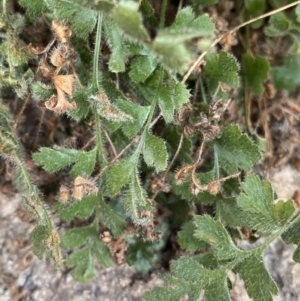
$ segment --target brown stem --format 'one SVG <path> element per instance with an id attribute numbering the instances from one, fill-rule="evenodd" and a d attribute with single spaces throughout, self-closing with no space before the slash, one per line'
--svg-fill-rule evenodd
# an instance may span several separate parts
<path id="1" fill-rule="evenodd" d="M 106 130 L 104 128 L 103 131 L 108 142 L 113 152 L 115 158 L 116 156 L 117 158 L 117 153 L 115 148 Z"/>
<path id="2" fill-rule="evenodd" d="M 14 123 L 12 127 L 12 133 L 14 134 L 16 130 L 19 120 L 25 109 L 31 98 L 31 93 L 28 93 L 28 94 L 20 110 L 17 115 Z"/>
<path id="3" fill-rule="evenodd" d="M 202 155 L 204 147 L 205 140 L 203 140 L 199 149 L 198 157 L 196 162 L 194 163 L 191 175 L 193 184 L 195 184 L 196 187 L 200 189 L 202 189 L 201 186 L 199 186 L 195 177 L 195 173 L 198 166 L 200 162 Z"/>

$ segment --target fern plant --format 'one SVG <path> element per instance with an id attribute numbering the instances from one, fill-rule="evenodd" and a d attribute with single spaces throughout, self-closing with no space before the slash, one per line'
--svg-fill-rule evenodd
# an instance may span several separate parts
<path id="1" fill-rule="evenodd" d="M 48 209 L 39 191 L 30 179 L 21 144 L 15 132 L 21 112 L 13 123 L 2 102 L 0 107 L 1 125 L 1 155 L 16 168 L 16 182 L 26 205 L 36 216 L 36 227 L 30 235 L 35 253 L 41 260 L 47 250 L 57 266 L 62 264 L 61 246 L 73 250 L 65 261 L 76 281 L 87 282 L 96 275 L 95 260 L 103 267 L 111 266 L 113 259 L 123 265 L 126 251 L 128 263 L 135 263 L 140 271 L 148 271 L 157 260 L 155 253 L 164 247 L 166 237 L 174 228 L 181 229 L 178 233 L 178 244 L 191 255 L 183 256 L 171 263 L 171 274 L 165 277 L 166 285 L 146 293 L 145 300 L 178 300 L 186 294 L 190 300 L 198 300 L 203 289 L 207 300 L 230 300 L 228 271 L 241 274 L 249 296 L 255 300 L 270 300 L 277 292 L 277 287 L 263 264 L 262 256 L 266 247 L 280 235 L 286 243 L 299 244 L 298 232 L 300 217 L 292 201 L 274 203 L 274 194 L 270 183 L 250 173 L 253 165 L 261 163 L 262 153 L 248 124 L 249 133 L 243 133 L 238 125 L 225 123 L 222 117 L 231 101 L 231 91 L 240 87 L 242 91 L 259 95 L 264 92 L 264 81 L 272 74 L 276 88 L 293 90 L 300 81 L 295 75 L 298 71 L 299 5 L 294 11 L 283 12 L 300 2 L 280 1 L 283 5 L 270 13 L 265 13 L 267 1 L 249 1 L 244 4 L 244 19 L 254 18 L 225 33 L 219 33 L 209 15 L 204 12 L 218 0 L 192 1 L 192 5 L 180 8 L 170 25 L 166 25 L 167 0 L 163 1 L 159 19 L 150 1 L 113 1 L 109 0 L 89 1 L 45 0 L 19 1 L 27 14 L 21 17 L 7 10 L 7 2 L 3 0 L 0 20 L 1 32 L 1 73 L 0 82 L 3 95 L 8 86 L 24 99 L 24 107 L 31 98 L 44 103 L 45 107 L 58 114 L 65 114 L 75 121 L 93 125 L 93 138 L 84 149 L 67 148 L 61 145 L 42 146 L 32 156 L 35 164 L 52 174 L 69 168 L 73 188 L 61 186 L 56 206 Z M 266 16 L 271 16 L 264 33 L 269 37 L 284 36 L 290 43 L 290 55 L 282 66 L 270 67 L 268 59 L 245 52 L 240 63 L 227 49 L 234 33 L 243 26 L 258 28 Z M 25 45 L 19 34 L 27 20 L 42 16 L 50 26 L 53 36 L 47 47 L 40 49 L 34 44 Z M 250 250 L 241 250 L 235 242 L 245 229 L 266 237 L 265 242 Z M 60 218 L 68 222 L 79 218 L 86 221 L 85 225 L 67 229 L 60 239 L 49 213 L 54 209 Z M 165 208 L 174 215 L 168 222 L 159 221 L 158 208 Z M 191 87 L 196 80 L 201 87 L 201 95 L 193 94 Z M 206 209 L 203 215 L 197 208 L 200 202 Z M 295 261 L 300 261 L 298 248 L 293 256 Z M 217 52 L 216 43 L 221 43 L 225 48 Z M 31 61 L 35 61 L 38 66 L 32 67 Z"/>

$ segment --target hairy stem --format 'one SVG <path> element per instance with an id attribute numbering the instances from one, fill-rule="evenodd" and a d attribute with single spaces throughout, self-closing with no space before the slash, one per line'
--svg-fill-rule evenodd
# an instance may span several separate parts
<path id="1" fill-rule="evenodd" d="M 145 127 L 144 128 L 142 135 L 136 150 L 134 154 L 136 163 L 137 165 L 139 155 L 145 142 L 146 135 L 148 131 L 151 126 L 151 122 L 154 115 L 158 99 L 158 95 L 162 82 L 164 73 L 162 68 L 160 68 L 160 72 L 158 85 L 156 91 L 154 98 L 151 104 L 150 110 Z"/>
<path id="2" fill-rule="evenodd" d="M 98 12 L 98 19 L 95 45 L 93 63 L 93 76 L 92 80 L 93 84 L 93 88 L 99 93 L 100 92 L 99 79 L 99 57 L 101 44 L 102 22 L 102 14 Z M 98 154 L 98 157 L 101 164 L 106 165 L 108 163 L 105 157 L 103 149 L 103 142 L 101 128 L 101 122 L 99 114 L 97 112 L 96 108 L 94 108 L 95 127 L 96 129 L 96 142 Z"/>
<path id="3" fill-rule="evenodd" d="M 95 47 L 94 51 L 93 66 L 93 75 L 92 79 L 93 87 L 99 91 L 100 90 L 99 83 L 99 57 L 101 45 L 101 41 L 102 25 L 102 14 L 100 13 L 98 13 L 97 29 L 96 36 Z"/>
<path id="4" fill-rule="evenodd" d="M 165 25 L 166 7 L 167 9 L 167 0 L 163 0 L 161 10 L 160 22 L 159 27 L 161 29 L 163 29 Z"/>

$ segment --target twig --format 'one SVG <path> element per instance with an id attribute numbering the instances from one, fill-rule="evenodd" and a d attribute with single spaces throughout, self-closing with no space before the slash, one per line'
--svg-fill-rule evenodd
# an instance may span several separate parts
<path id="1" fill-rule="evenodd" d="M 95 141 L 96 137 L 94 135 L 81 149 L 81 150 L 85 150 Z"/>
<path id="2" fill-rule="evenodd" d="M 149 128 L 151 128 L 155 125 L 162 115 L 162 113 L 160 113 L 150 124 Z"/>
<path id="3" fill-rule="evenodd" d="M 195 185 L 196 186 L 200 189 L 202 189 L 201 186 L 199 186 L 195 178 L 195 173 L 198 166 L 200 162 L 202 156 L 205 140 L 203 140 L 200 147 L 197 160 L 194 164 L 193 167 L 191 175 L 192 179 L 192 181 Z"/>
<path id="4" fill-rule="evenodd" d="M 124 154 L 132 145 L 138 141 L 139 141 L 140 137 L 141 136 L 138 136 L 132 140 L 116 157 L 107 165 L 105 166 L 95 178 L 95 181 L 98 180 L 103 173 Z"/>
<path id="5" fill-rule="evenodd" d="M 108 142 L 109 143 L 114 155 L 114 157 L 117 157 L 117 153 L 115 148 L 106 130 L 104 128 L 103 131 Z"/>
<path id="6" fill-rule="evenodd" d="M 183 132 L 180 137 L 180 139 L 176 152 L 173 157 L 172 160 L 168 166 L 168 167 L 164 173 L 163 178 L 165 180 L 169 172 L 177 157 L 180 151 L 182 144 L 184 136 Z"/>
<path id="7" fill-rule="evenodd" d="M 15 133 L 19 120 L 25 109 L 30 100 L 31 96 L 31 93 L 29 93 L 26 98 L 20 110 L 17 115 L 14 123 L 12 127 L 12 133 Z"/>
<path id="8" fill-rule="evenodd" d="M 41 129 L 42 124 L 44 120 L 46 109 L 46 107 L 43 107 L 42 110 L 42 112 L 39 122 L 35 135 L 34 139 L 32 143 L 32 149 L 35 149 L 35 146 L 38 135 Z"/>
<path id="9" fill-rule="evenodd" d="M 241 28 L 246 26 L 259 20 L 275 14 L 282 11 L 297 5 L 298 4 L 300 4 L 300 1 L 296 1 L 292 3 L 284 6 L 262 15 L 247 21 L 239 25 L 225 33 L 213 41 L 208 50 L 204 51 L 198 58 L 190 68 L 184 76 L 181 82 L 183 83 L 187 80 L 190 75 L 202 62 L 202 60 L 209 51 L 223 39 L 228 35 L 230 35 L 237 31 Z"/>

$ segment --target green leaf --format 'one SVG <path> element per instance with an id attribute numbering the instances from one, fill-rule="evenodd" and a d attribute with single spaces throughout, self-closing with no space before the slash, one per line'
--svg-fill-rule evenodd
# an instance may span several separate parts
<path id="1" fill-rule="evenodd" d="M 111 11 L 115 5 L 113 1 L 111 0 L 100 0 L 94 1 L 96 0 L 73 0 L 73 2 L 76 2 L 82 6 L 92 8 L 99 11 L 103 11 L 103 12 L 107 13 Z"/>
<path id="2" fill-rule="evenodd" d="M 131 177 L 132 177 L 134 172 L 133 168 L 133 164 L 131 160 L 129 159 L 125 159 L 127 160 L 120 161 L 116 163 L 109 168 L 107 172 L 107 177 L 106 181 L 109 195 L 114 195 L 120 192 L 121 188 L 129 182 Z"/>
<path id="3" fill-rule="evenodd" d="M 78 159 L 79 151 L 78 151 L 74 149 L 68 149 L 60 147 L 56 147 L 53 149 L 44 147 L 40 147 L 39 152 L 33 154 L 33 159 L 36 164 L 43 167 L 45 170 L 52 173 L 57 171 L 73 163 Z"/>
<path id="4" fill-rule="evenodd" d="M 79 121 L 87 116 L 90 110 L 90 104 L 88 100 L 91 93 L 92 92 L 88 90 L 90 89 L 76 89 L 74 94 L 73 99 L 76 103 L 76 110 L 73 110 L 67 113 L 71 116 L 71 117 L 78 121 Z"/>
<path id="5" fill-rule="evenodd" d="M 74 178 L 78 176 L 78 175 L 82 175 L 86 177 L 89 177 L 92 173 L 94 169 L 96 162 L 97 150 L 96 148 L 88 152 L 83 152 L 85 151 L 80 152 L 77 157 L 76 162 L 73 167 L 71 171 L 71 176 Z"/>
<path id="6" fill-rule="evenodd" d="M 147 132 L 146 135 L 144 149 L 143 153 L 144 159 L 147 165 L 150 166 L 154 166 L 157 172 L 158 171 L 162 171 L 166 169 L 167 165 L 167 163 L 168 155 L 165 143 L 162 139 L 158 137 Z"/>
<path id="7" fill-rule="evenodd" d="M 202 216 L 198 216 L 194 217 L 194 223 L 196 230 L 194 236 L 199 239 L 204 241 L 211 245 L 214 255 L 220 260 L 232 259 L 238 256 L 242 251 L 237 248 L 234 244 L 229 235 L 220 221 L 216 221 L 211 217 L 207 215 Z"/>
<path id="8" fill-rule="evenodd" d="M 202 284 L 203 286 L 205 279 L 205 274 L 206 270 L 196 261 L 191 257 L 183 256 L 176 260 L 171 262 L 171 267 L 172 273 L 173 273 L 178 277 L 185 279 L 187 281 L 192 282 L 196 281 Z"/>
<path id="9" fill-rule="evenodd" d="M 107 268 L 111 266 L 112 264 L 112 262 L 110 252 L 107 246 L 96 236 L 95 235 L 92 239 L 93 245 L 92 249 L 92 253 L 96 258 L 98 262 L 102 267 Z"/>
<path id="10" fill-rule="evenodd" d="M 300 263 L 300 234 L 299 236 L 300 230 L 300 228 L 299 213 L 296 218 L 294 218 L 298 220 L 292 224 L 282 235 L 282 238 L 286 244 L 290 244 L 292 243 L 297 245 L 297 247 L 295 251 L 294 250 L 293 259 L 294 261 Z"/>
<path id="11" fill-rule="evenodd" d="M 147 200 L 146 196 L 146 192 L 141 186 L 138 176 L 137 169 L 134 176 L 131 179 L 131 181 L 127 191 L 123 194 L 123 198 L 122 198 L 124 210 L 127 215 L 132 219 L 134 223 L 139 224 L 144 224 L 149 222 L 149 217 L 145 217 L 141 216 L 142 211 L 151 210 L 151 204 Z"/>
<path id="12" fill-rule="evenodd" d="M 247 53 L 243 55 L 243 62 L 245 82 L 247 88 L 252 92 L 257 95 L 261 95 L 263 93 L 264 89 L 263 82 L 268 79 L 269 65 L 269 61 L 259 56 L 257 56 L 253 58 L 250 54 Z"/>
<path id="13" fill-rule="evenodd" d="M 68 248 L 72 248 L 83 245 L 86 240 L 87 240 L 89 236 L 97 235 L 97 231 L 96 233 L 95 228 L 93 225 L 77 228 L 74 228 L 66 231 L 64 235 L 61 237 L 61 241 L 62 245 Z"/>
<path id="14" fill-rule="evenodd" d="M 201 290 L 208 288 L 209 296 L 205 295 L 210 300 L 228 300 L 228 289 L 225 284 L 226 274 L 224 270 L 210 270 L 206 269 L 193 257 L 182 256 L 182 257 L 175 261 L 171 261 L 171 269 L 173 276 L 168 276 L 164 278 L 167 283 L 167 288 L 157 288 L 145 294 L 145 298 L 147 301 L 162 300 L 180 300 L 184 295 L 188 295 L 188 301 L 199 301 Z M 212 293 L 212 281 L 216 286 L 216 291 Z M 215 295 L 217 299 L 212 299 Z"/>
<path id="15" fill-rule="evenodd" d="M 73 219 L 73 218 L 77 216 L 81 218 L 85 219 L 91 216 L 94 211 L 95 206 L 97 202 L 97 195 L 92 195 L 84 197 L 82 199 L 71 204 L 66 208 L 62 210 L 59 214 L 59 217 L 67 221 L 69 221 Z"/>
<path id="16" fill-rule="evenodd" d="M 130 78 L 136 83 L 143 82 L 150 76 L 155 69 L 157 65 L 157 61 L 150 53 L 147 55 L 138 56 L 132 60 L 131 65 L 131 69 L 129 73 Z"/>
<path id="17" fill-rule="evenodd" d="M 163 36 L 158 39 L 154 39 L 152 49 L 156 54 L 159 61 L 165 68 L 169 70 L 174 71 L 181 73 L 186 70 L 191 59 L 191 55 L 190 53 L 184 44 L 180 44 L 172 43 L 164 41 Z M 173 50 L 176 49 L 176 51 Z"/>
<path id="18" fill-rule="evenodd" d="M 257 230 L 261 233 L 269 233 L 275 230 L 279 226 L 276 221 L 273 202 L 274 200 L 274 193 L 271 185 L 269 182 L 260 180 L 259 176 L 253 175 L 249 175 L 246 179 L 244 183 L 242 183 L 242 187 L 244 191 L 237 199 L 237 203 L 240 208 L 247 214 L 246 223 L 249 227 Z"/>
<path id="19" fill-rule="evenodd" d="M 38 82 L 34 82 L 31 86 L 32 97 L 37 100 L 39 101 L 42 100 L 48 100 L 54 93 L 55 95 L 55 89 L 51 88 L 49 88 L 41 82 L 37 81 Z"/>
<path id="20" fill-rule="evenodd" d="M 71 272 L 72 277 L 77 281 L 84 283 L 86 283 L 90 280 L 95 277 L 96 273 L 94 266 L 92 261 L 91 246 L 87 245 L 81 249 L 77 251 L 76 251 L 69 256 L 66 261 L 66 265 L 69 267 L 74 267 L 74 268 Z"/>
<path id="21" fill-rule="evenodd" d="M 178 242 L 181 248 L 186 249 L 191 252 L 195 252 L 199 250 L 203 249 L 207 247 L 207 243 L 198 239 L 194 237 L 194 233 L 196 229 L 196 227 L 193 222 L 189 222 L 184 224 L 182 228 L 178 233 Z"/>
<path id="22" fill-rule="evenodd" d="M 190 97 L 191 95 L 188 89 L 183 84 L 179 82 L 180 83 L 176 83 L 175 87 L 174 98 L 175 109 L 179 111 L 180 111 L 183 105 L 189 102 Z"/>
<path id="23" fill-rule="evenodd" d="M 132 138 L 136 136 L 139 132 L 144 124 L 148 116 L 150 110 L 150 106 L 141 106 L 137 104 L 121 99 L 118 99 L 116 102 L 117 106 L 119 109 L 127 114 L 132 117 L 133 122 L 125 125 L 121 128 L 126 136 L 131 139 Z"/>
<path id="24" fill-rule="evenodd" d="M 75 35 L 81 38 L 86 39 L 88 36 L 93 30 L 96 24 L 97 19 L 95 11 L 94 11 L 90 9 L 81 8 L 79 7 L 76 12 L 74 16 L 72 18 L 72 29 Z"/>
<path id="25" fill-rule="evenodd" d="M 211 53 L 206 56 L 206 63 L 204 67 L 205 72 L 209 77 L 209 81 L 211 89 L 214 90 L 216 89 L 219 83 L 224 83 L 233 88 L 237 88 L 239 84 L 238 72 L 240 68 L 236 58 L 227 52 L 221 51 L 219 54 Z"/>
<path id="26" fill-rule="evenodd" d="M 279 90 L 285 90 L 292 91 L 299 85 L 300 81 L 300 57 L 294 56 L 285 57 L 283 66 L 272 67 L 271 71 L 276 89 Z"/>
<path id="27" fill-rule="evenodd" d="M 229 199 L 223 198 L 218 198 L 217 201 L 217 206 L 218 206 L 221 217 L 222 220 L 225 221 L 228 226 L 234 228 L 239 227 L 243 225 L 243 221 L 243 217 L 242 219 L 243 213 L 241 209 L 238 205 L 236 199 L 237 198 L 227 198 Z"/>
<path id="28" fill-rule="evenodd" d="M 260 15 L 265 11 L 265 0 L 249 0 L 245 2 L 245 6 L 247 14 L 248 19 L 250 19 Z"/>
<path id="29" fill-rule="evenodd" d="M 44 1 L 42 0 L 29 1 L 27 0 L 20 0 L 19 2 L 26 10 L 26 12 L 29 16 L 34 17 L 40 17 L 45 8 Z"/>
<path id="30" fill-rule="evenodd" d="M 164 39 L 166 43 L 181 43 L 196 37 L 208 36 L 212 35 L 215 28 L 214 24 L 206 13 L 196 18 L 192 9 L 189 5 L 179 11 L 173 24 L 169 27 L 160 30 L 156 38 L 156 41 L 160 39 Z"/>
<path id="31" fill-rule="evenodd" d="M 208 301 L 216 301 L 214 300 L 223 301 L 231 301 L 231 300 L 228 287 L 228 280 L 225 273 L 220 273 L 216 278 L 212 279 L 209 283 L 205 288 L 205 300 Z"/>
<path id="32" fill-rule="evenodd" d="M 173 121 L 174 116 L 175 106 L 173 97 L 172 93 L 173 91 L 173 87 L 166 87 L 164 86 L 159 88 L 158 97 L 158 103 L 161 110 L 163 116 L 166 122 L 168 123 L 172 121 Z"/>
<path id="33" fill-rule="evenodd" d="M 269 20 L 269 24 L 268 27 L 265 28 L 264 33 L 268 36 L 273 37 L 282 35 L 286 34 L 289 29 L 290 25 L 290 23 L 288 19 L 284 13 L 282 11 L 271 16 Z"/>
<path id="34" fill-rule="evenodd" d="M 121 236 L 121 235 L 124 230 L 126 224 L 126 220 L 120 215 L 115 212 L 110 206 L 103 201 L 101 201 L 101 212 L 105 222 L 106 227 L 108 227 L 111 231 L 114 237 L 118 237 Z"/>
<path id="35" fill-rule="evenodd" d="M 245 6 L 246 10 L 245 15 L 246 20 L 249 20 L 258 16 L 262 15 L 265 11 L 266 5 L 265 0 L 247 0 L 249 1 L 245 1 Z M 258 20 L 250 25 L 251 27 L 255 29 L 260 27 L 261 26 L 263 21 L 262 20 Z"/>
<path id="36" fill-rule="evenodd" d="M 79 4 L 68 2 L 70 1 L 62 0 L 50 0 L 52 1 L 47 1 L 46 4 L 49 10 L 51 11 L 51 10 L 55 12 L 55 15 L 58 20 L 67 20 L 73 16 L 76 12 L 83 8 L 78 5 Z"/>
<path id="37" fill-rule="evenodd" d="M 164 243 L 163 241 L 155 242 L 149 241 L 145 241 L 141 238 L 137 237 L 134 237 L 127 239 L 129 246 L 129 250 L 127 255 L 126 260 L 129 265 L 134 265 L 138 272 L 146 273 L 150 271 L 151 269 L 159 260 L 158 251 L 163 247 Z"/>
<path id="38" fill-rule="evenodd" d="M 261 256 L 256 256 L 255 254 L 244 259 L 242 263 L 236 267 L 234 271 L 240 274 L 240 275 L 244 281 L 247 292 L 250 298 L 253 298 L 254 301 L 273 301 L 272 295 L 276 295 L 278 292 L 278 290 L 275 283 L 271 277 L 266 269 Z"/>
<path id="39" fill-rule="evenodd" d="M 0 120 L 1 128 L 0 133 L 9 133 L 11 130 L 10 126 L 11 122 L 11 117 L 7 109 L 2 102 L 1 100 L 0 102 Z M 18 148 L 17 145 L 18 144 L 14 142 L 13 144 L 14 144 L 16 149 Z M 2 144 L 3 144 L 2 140 L 1 143 Z M 1 138 L 0 138 L 1 140 L 3 139 Z"/>
<path id="40" fill-rule="evenodd" d="M 156 17 L 155 16 L 155 11 L 151 4 L 148 0 L 142 0 L 140 6 L 140 10 L 143 16 L 145 21 L 149 23 L 151 27 L 156 28 L 160 27 L 159 26 L 159 23 Z"/>
<path id="41" fill-rule="evenodd" d="M 241 133 L 240 128 L 236 125 L 228 125 L 224 130 L 220 138 L 214 140 L 214 145 L 218 152 L 219 162 L 221 167 L 229 174 L 233 174 L 237 172 L 239 167 L 240 168 L 246 171 L 249 171 L 253 165 L 261 160 L 261 155 L 257 146 L 249 139 L 247 135 Z"/>
<path id="42" fill-rule="evenodd" d="M 279 226 L 283 226 L 291 217 L 293 214 L 295 210 L 292 200 L 286 201 L 279 200 L 274 207 L 274 217 L 276 221 L 276 222 Z"/>
<path id="43" fill-rule="evenodd" d="M 129 52 L 126 45 L 123 37 L 122 36 L 119 28 L 115 26 L 111 19 L 107 18 L 105 18 L 104 27 L 104 31 L 106 39 L 106 41 L 111 51 L 111 54 L 108 65 L 111 72 L 124 72 L 125 70 L 125 66 L 126 62 L 128 59 Z"/>
<path id="44" fill-rule="evenodd" d="M 196 19 L 191 7 L 185 7 L 178 14 L 175 21 L 170 27 L 160 30 L 152 44 L 152 48 L 158 56 L 160 61 L 166 68 L 180 72 L 184 71 L 186 68 L 191 56 L 184 43 L 192 38 L 212 35 L 214 30 L 214 25 L 208 16 L 204 14 L 197 18 Z"/>
<path id="45" fill-rule="evenodd" d="M 28 60 L 30 56 L 30 53 L 28 52 L 26 44 L 21 40 L 18 38 L 14 36 L 10 36 L 10 39 L 5 41 L 0 44 L 0 52 L 1 52 L 7 57 L 7 61 L 10 67 L 12 68 L 20 66 L 27 63 Z"/>
<path id="46" fill-rule="evenodd" d="M 113 10 L 111 16 L 114 21 L 124 33 L 134 40 L 147 42 L 151 40 L 150 39 L 145 28 L 144 28 L 141 14 L 138 12 L 139 4 L 133 1 L 127 0 L 129 1 L 121 0 L 118 4 Z"/>
<path id="47" fill-rule="evenodd" d="M 49 236 L 51 232 L 51 231 L 47 226 L 43 225 L 37 225 L 34 229 L 30 234 L 30 241 L 32 242 L 33 246 L 33 251 L 36 256 L 41 260 L 43 260 L 46 249 L 46 241 Z"/>

